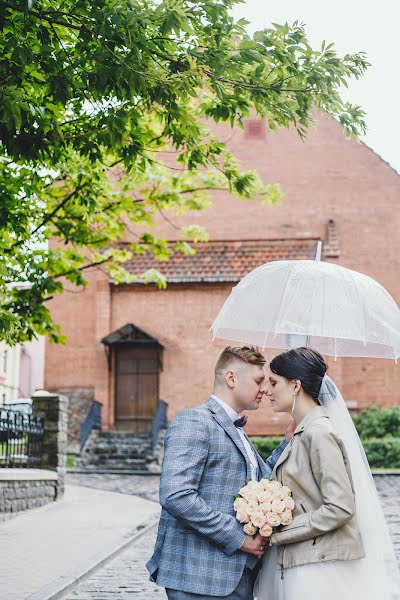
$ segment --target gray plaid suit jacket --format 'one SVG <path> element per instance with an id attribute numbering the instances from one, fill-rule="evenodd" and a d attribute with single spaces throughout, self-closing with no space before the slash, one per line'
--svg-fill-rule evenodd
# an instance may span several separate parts
<path id="1" fill-rule="evenodd" d="M 218 596 L 227 596 L 236 588 L 246 565 L 252 568 L 257 564 L 257 558 L 239 550 L 245 538 L 242 525 L 236 520 L 233 505 L 233 497 L 251 478 L 250 463 L 237 429 L 225 411 L 215 399 L 210 398 L 204 405 L 184 411 L 175 417 L 166 433 L 164 459 L 160 487 L 160 501 L 162 509 L 154 552 L 147 566 L 151 580 L 164 587 L 199 594 Z M 258 462 L 260 478 L 271 473 L 276 462 L 287 443 L 283 441 L 265 463 L 254 449 Z"/>

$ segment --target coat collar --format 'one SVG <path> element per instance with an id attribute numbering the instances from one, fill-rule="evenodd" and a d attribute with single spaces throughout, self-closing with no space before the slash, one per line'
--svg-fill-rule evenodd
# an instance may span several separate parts
<path id="1" fill-rule="evenodd" d="M 314 421 L 322 417 L 329 418 L 328 414 L 325 408 L 319 405 L 316 405 L 300 422 L 297 426 L 294 432 L 294 435 L 301 433 Z"/>
<path id="2" fill-rule="evenodd" d="M 329 418 L 326 409 L 318 405 L 310 411 L 302 420 L 298 425 L 293 433 L 293 437 L 291 441 L 286 447 L 278 459 L 274 467 L 273 472 L 271 476 L 275 474 L 278 467 L 287 459 L 289 455 L 296 435 L 301 434 L 311 423 L 317 419 L 322 418 Z"/>
<path id="3" fill-rule="evenodd" d="M 251 480 L 251 469 L 249 459 L 247 453 L 237 429 L 224 409 L 215 398 L 210 397 L 205 404 L 205 406 L 212 414 L 214 418 L 230 437 L 242 454 L 246 462 L 247 472 L 247 478 Z M 266 471 L 265 465 L 261 458 L 255 450 L 252 444 L 251 445 L 257 458 L 259 470 L 259 476 L 262 476 Z"/>

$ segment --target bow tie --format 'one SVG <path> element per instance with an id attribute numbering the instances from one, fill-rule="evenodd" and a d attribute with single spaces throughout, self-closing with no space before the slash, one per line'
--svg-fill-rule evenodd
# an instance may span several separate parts
<path id="1" fill-rule="evenodd" d="M 245 426 L 247 422 L 248 418 L 246 415 L 243 415 L 243 416 L 239 418 L 234 421 L 234 425 L 239 428 L 241 428 Z"/>

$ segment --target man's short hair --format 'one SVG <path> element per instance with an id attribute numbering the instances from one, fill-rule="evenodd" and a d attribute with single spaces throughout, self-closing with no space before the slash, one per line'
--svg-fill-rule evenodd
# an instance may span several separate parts
<path id="1" fill-rule="evenodd" d="M 265 366 L 266 360 L 260 349 L 254 346 L 227 346 L 222 351 L 217 360 L 215 367 L 215 375 L 221 374 L 227 367 L 231 363 L 237 361 L 253 365 Z"/>

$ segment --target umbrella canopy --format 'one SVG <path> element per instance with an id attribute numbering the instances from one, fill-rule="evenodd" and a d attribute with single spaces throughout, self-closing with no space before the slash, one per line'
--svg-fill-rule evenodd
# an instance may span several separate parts
<path id="1" fill-rule="evenodd" d="M 370 277 L 335 264 L 306 260 L 278 261 L 265 264 L 248 273 L 232 291 L 211 327 L 214 337 L 273 348 L 288 348 L 307 345 L 326 355 L 356 357 L 376 357 L 396 359 L 400 356 L 400 311 L 393 299 L 383 287 Z"/>

